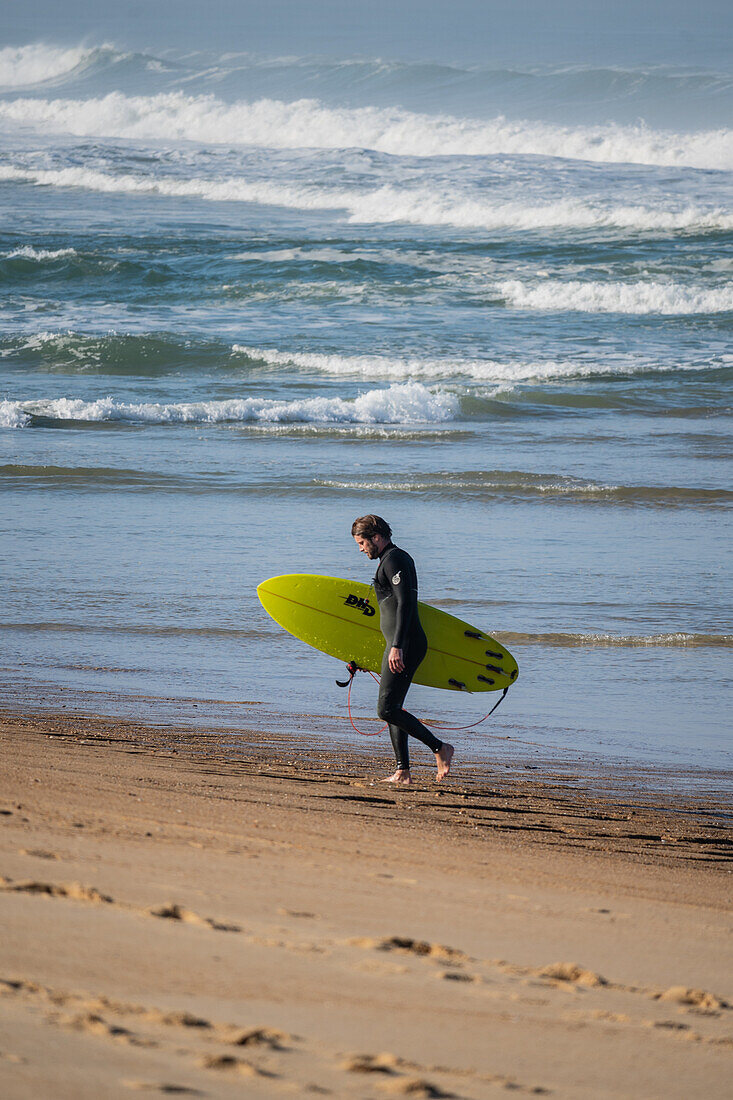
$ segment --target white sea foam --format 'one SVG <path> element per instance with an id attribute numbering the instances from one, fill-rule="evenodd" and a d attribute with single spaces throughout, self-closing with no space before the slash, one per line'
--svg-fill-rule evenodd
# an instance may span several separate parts
<path id="1" fill-rule="evenodd" d="M 433 378 L 459 376 L 477 377 L 475 372 L 483 367 L 490 369 L 490 364 L 458 358 L 449 360 L 411 357 L 384 357 L 373 355 L 345 356 L 334 354 L 299 352 L 290 352 L 238 344 L 233 344 L 232 354 L 278 367 L 297 367 L 309 372 L 316 372 L 336 376 L 392 379 Z"/>
<path id="2" fill-rule="evenodd" d="M 295 367 L 310 373 L 317 372 L 331 376 L 358 377 L 371 380 L 419 379 L 430 382 L 467 379 L 495 386 L 500 390 L 516 384 L 588 377 L 601 374 L 616 373 L 620 377 L 641 373 L 680 370 L 679 365 L 627 359 L 614 362 L 604 359 L 595 362 L 572 360 L 501 361 L 492 359 L 395 357 L 372 355 L 346 356 L 334 354 L 289 351 L 234 344 L 232 354 L 276 367 Z M 703 369 L 691 366 L 687 369 Z"/>
<path id="3" fill-rule="evenodd" d="M 57 78 L 71 71 L 90 58 L 95 51 L 84 47 L 66 48 L 55 47 L 39 43 L 16 47 L 7 47 L 0 49 L 0 87 L 18 87 L 35 84 Z"/>
<path id="4" fill-rule="evenodd" d="M 311 98 L 290 102 L 268 99 L 229 104 L 212 95 L 190 96 L 178 92 L 148 96 L 128 96 L 116 91 L 101 98 L 85 100 L 22 98 L 0 104 L 0 118 L 51 132 L 164 141 L 177 140 L 283 148 L 367 148 L 393 155 L 418 156 L 528 154 L 603 162 L 635 163 L 720 169 L 733 169 L 733 132 L 729 129 L 684 133 L 613 124 L 569 127 L 497 117 L 488 121 L 417 113 L 397 108 L 330 108 Z"/>
<path id="5" fill-rule="evenodd" d="M 500 496 L 527 498 L 549 497 L 581 501 L 664 507 L 682 507 L 698 505 L 728 507 L 733 499 L 733 493 L 725 489 L 700 489 L 692 487 L 602 484 L 565 475 L 511 470 L 436 472 L 410 476 L 397 480 L 373 480 L 356 477 L 315 479 L 314 484 L 330 489 L 370 492 L 381 487 L 383 492 L 411 492 L 426 493 L 452 499 L 463 496 L 476 499 Z"/>
<path id="6" fill-rule="evenodd" d="M 25 246 L 13 250 L 4 254 L 6 258 L 10 259 L 15 258 L 21 258 L 40 262 L 70 257 L 77 254 L 75 248 L 66 248 L 54 250 L 37 249 L 31 246 Z"/>
<path id="7" fill-rule="evenodd" d="M 554 228 L 577 229 L 684 230 L 703 232 L 733 228 L 733 212 L 690 205 L 666 210 L 654 206 L 608 205 L 573 200 L 533 205 L 461 197 L 452 191 L 402 190 L 387 186 L 363 192 L 332 188 L 292 186 L 264 181 L 251 182 L 235 177 L 212 179 L 180 179 L 107 173 L 84 167 L 42 169 L 17 165 L 1 165 L 0 182 L 25 182 L 41 186 L 72 187 L 105 193 L 153 194 L 171 197 L 194 198 L 217 202 L 242 202 L 304 210 L 344 210 L 351 223 L 384 223 L 399 222 L 497 230 L 525 230 Z"/>
<path id="8" fill-rule="evenodd" d="M 664 633 L 645 635 L 618 635 L 606 633 L 583 634 L 579 633 L 556 633 L 534 634 L 503 631 L 497 631 L 495 637 L 507 646 L 530 645 L 569 647 L 676 647 L 684 648 L 701 647 L 730 648 L 733 644 L 733 634 L 695 634 L 687 632 Z"/>
<path id="9" fill-rule="evenodd" d="M 634 314 L 701 314 L 733 311 L 733 285 L 715 288 L 709 288 L 651 281 L 622 282 L 566 281 L 549 279 L 538 284 L 531 284 L 516 280 L 501 281 L 492 289 L 515 308 L 530 310 L 600 312 L 610 312 Z"/>
<path id="10" fill-rule="evenodd" d="M 20 402 L 4 399 L 0 401 L 0 428 L 10 428 L 12 429 L 26 426 L 30 421 L 28 415 L 22 410 Z"/>
<path id="11" fill-rule="evenodd" d="M 33 415 L 64 421 L 110 421 L 164 424 L 239 422 L 385 424 L 389 423 L 412 424 L 452 420 L 459 411 L 458 398 L 451 394 L 431 391 L 419 383 L 409 383 L 363 393 L 353 400 L 319 397 L 288 401 L 264 398 L 251 398 L 182 403 L 127 403 L 108 397 L 92 401 L 64 398 L 34 401 L 4 401 L 0 406 L 0 425 L 13 428 L 27 425 Z"/>
<path id="12" fill-rule="evenodd" d="M 711 365 L 708 358 L 684 364 L 634 355 L 613 357 L 522 360 L 462 357 L 396 356 L 371 354 L 357 355 L 277 349 L 235 343 L 231 347 L 231 363 L 242 360 L 243 376 L 251 378 L 251 364 L 265 364 L 273 368 L 300 371 L 309 376 L 317 374 L 372 382 L 421 383 L 415 387 L 394 384 L 389 391 L 373 391 L 396 398 L 410 394 L 421 399 L 428 395 L 442 403 L 449 395 L 432 393 L 423 386 L 443 383 L 480 382 L 484 397 L 488 392 L 483 387 L 495 387 L 499 393 L 516 384 L 549 382 L 613 374 L 620 378 L 642 374 L 705 370 Z M 78 363 L 80 367 L 105 363 L 109 341 L 116 350 L 129 341 L 132 346 L 129 354 L 140 356 L 147 340 L 157 343 L 156 335 L 151 333 L 137 337 L 114 333 L 87 335 L 75 332 L 41 331 L 8 342 L 0 351 L 0 359 L 30 351 L 39 351 L 51 362 L 57 353 L 66 362 Z M 733 362 L 733 357 L 722 355 L 715 360 L 721 363 Z M 170 408 L 190 410 L 193 406 L 175 405 Z M 221 403 L 213 402 L 210 409 L 225 408 Z M 430 420 L 435 410 L 432 405 L 426 418 Z M 260 405 L 246 406 L 256 412 Z M 263 410 L 270 407 L 264 398 Z M 159 343 L 165 344 L 165 333 Z M 452 394 L 448 405 L 453 407 Z"/>
<path id="13" fill-rule="evenodd" d="M 313 263 L 350 264 L 358 261 L 369 262 L 384 262 L 388 259 L 392 261 L 428 265 L 423 256 L 419 257 L 402 251 L 385 249 L 375 250 L 342 249 L 322 247 L 301 247 L 274 250 L 248 251 L 232 254 L 229 259 L 242 262 L 285 263 L 298 260 L 305 260 Z"/>
<path id="14" fill-rule="evenodd" d="M 515 474 L 512 478 L 478 474 L 438 476 L 424 479 L 416 478 L 401 481 L 375 480 L 317 479 L 315 483 L 324 487 L 372 492 L 381 489 L 385 492 L 439 492 L 449 496 L 465 493 L 521 493 L 575 496 L 591 495 L 596 496 L 614 492 L 616 487 L 586 482 L 582 483 L 573 479 L 547 477 Z"/>
<path id="15" fill-rule="evenodd" d="M 320 192 L 315 189 L 299 188 L 265 182 L 250 183 L 239 178 L 205 179 L 176 179 L 126 174 L 116 175 L 82 167 L 71 167 L 59 169 L 37 169 L 5 165 L 0 167 L 0 181 L 24 181 L 42 186 L 75 187 L 105 193 L 122 193 L 156 194 L 173 197 L 190 197 L 223 202 L 229 201 L 276 205 L 301 209 L 332 209 L 347 205 L 349 197 L 347 192 L 333 191 Z"/>
<path id="16" fill-rule="evenodd" d="M 359 195 L 347 195 L 343 204 L 349 212 L 349 220 L 353 222 L 378 223 L 404 222 L 421 225 L 435 225 L 493 230 L 576 229 L 609 229 L 678 231 L 683 230 L 708 231 L 733 228 L 733 213 L 719 208 L 705 208 L 689 204 L 673 209 L 654 206 L 623 204 L 606 204 L 596 201 L 565 200 L 538 204 L 495 201 L 460 194 L 449 188 L 439 192 L 426 188 L 410 190 L 387 186 Z"/>
<path id="17" fill-rule="evenodd" d="M 499 362 L 491 359 L 394 357 L 371 355 L 346 356 L 335 354 L 284 351 L 238 344 L 233 344 L 232 353 L 276 367 L 295 367 L 310 372 L 318 372 L 326 375 L 390 380 L 413 379 L 433 380 L 442 379 L 467 378 L 488 383 L 511 383 L 537 377 L 559 377 L 578 370 L 577 365 L 557 362 Z"/>

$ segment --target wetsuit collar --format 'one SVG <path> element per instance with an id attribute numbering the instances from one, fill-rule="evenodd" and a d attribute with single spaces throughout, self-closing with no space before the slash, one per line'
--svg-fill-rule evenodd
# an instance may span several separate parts
<path id="1" fill-rule="evenodd" d="M 380 561 L 387 552 L 393 548 L 394 548 L 394 544 L 390 541 L 383 549 L 379 554 Z"/>

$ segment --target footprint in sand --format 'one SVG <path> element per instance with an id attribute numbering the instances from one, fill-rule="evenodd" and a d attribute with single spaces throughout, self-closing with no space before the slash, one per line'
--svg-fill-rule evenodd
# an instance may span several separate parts
<path id="1" fill-rule="evenodd" d="M 389 1052 L 384 1052 L 374 1055 L 351 1055 L 343 1064 L 343 1068 L 349 1072 L 383 1075 L 384 1079 L 380 1084 L 380 1088 L 393 1094 L 418 1098 L 418 1100 L 428 1100 L 455 1097 L 454 1093 L 448 1092 L 424 1078 L 402 1076 L 399 1071 L 406 1068 L 416 1069 L 415 1063 L 410 1063 Z"/>
<path id="2" fill-rule="evenodd" d="M 349 1056 L 343 1064 L 342 1068 L 349 1072 L 366 1073 L 379 1073 L 389 1075 L 394 1074 L 397 1067 L 401 1064 L 401 1060 L 395 1055 L 387 1052 L 383 1052 L 375 1055 L 356 1054 Z"/>
<path id="3" fill-rule="evenodd" d="M 722 1009 L 726 1009 L 731 1007 L 725 1000 L 708 991 L 680 986 L 674 986 L 659 994 L 654 999 L 676 1003 L 683 1006 L 715 1012 Z"/>
<path id="4" fill-rule="evenodd" d="M 408 937 L 392 936 L 384 939 L 374 939 L 366 937 L 356 938 L 348 941 L 350 945 L 363 948 L 388 952 L 394 951 L 423 957 L 427 957 L 444 962 L 457 963 L 467 961 L 469 957 L 461 951 L 444 945 L 417 940 Z"/>
<path id="5" fill-rule="evenodd" d="M 607 917 L 614 921 L 618 919 L 629 919 L 630 915 L 629 913 L 615 912 L 609 908 L 599 907 L 588 907 L 580 911 L 583 912 Z"/>
<path id="6" fill-rule="evenodd" d="M 264 1046 L 272 1050 L 283 1051 L 288 1049 L 287 1042 L 292 1041 L 294 1037 L 284 1032 L 275 1029 L 264 1027 L 257 1027 L 246 1029 L 235 1029 L 227 1041 L 238 1046 Z"/>
<path id="7" fill-rule="evenodd" d="M 252 1077 L 271 1077 L 275 1075 L 259 1069 L 251 1063 L 230 1055 L 208 1055 L 201 1058 L 198 1063 L 202 1068 L 233 1073 L 243 1076 Z"/>
<path id="8" fill-rule="evenodd" d="M 211 918 L 202 917 L 194 912 L 184 908 L 176 903 L 171 903 L 166 905 L 152 908 L 147 911 L 150 916 L 195 925 L 201 927 L 207 927 L 217 931 L 234 932 L 242 932 L 241 926 L 219 922 Z"/>
<path id="9" fill-rule="evenodd" d="M 571 962 L 561 962 L 539 969 L 534 972 L 540 977 L 560 982 L 564 982 L 587 987 L 599 987 L 608 985 L 607 980 L 600 975 Z"/>
<path id="10" fill-rule="evenodd" d="M 154 1040 L 140 1038 L 128 1029 L 116 1024 L 111 1024 L 100 1015 L 95 1013 L 85 1013 L 83 1014 L 60 1019 L 61 1023 L 75 1030 L 84 1031 L 99 1037 L 111 1039 L 135 1046 L 154 1047 L 158 1045 Z"/>
<path id="11" fill-rule="evenodd" d="M 200 1090 L 190 1087 L 173 1083 L 163 1082 L 149 1082 L 134 1080 L 122 1080 L 123 1086 L 132 1090 L 141 1091 L 159 1092 L 167 1094 L 194 1096 L 202 1096 L 207 1095 Z"/>
<path id="12" fill-rule="evenodd" d="M 65 885 L 31 880 L 24 880 L 15 882 L 7 878 L 0 877 L 0 888 L 10 892 L 26 893 L 44 895 L 51 897 L 91 902 L 97 904 L 114 904 L 113 898 L 98 891 L 92 887 L 86 887 L 77 883 Z"/>
<path id="13" fill-rule="evenodd" d="M 439 1098 L 453 1098 L 456 1094 L 448 1092 L 428 1081 L 420 1078 L 407 1078 L 384 1083 L 381 1088 L 394 1094 L 416 1098 L 416 1100 L 439 1100 Z"/>

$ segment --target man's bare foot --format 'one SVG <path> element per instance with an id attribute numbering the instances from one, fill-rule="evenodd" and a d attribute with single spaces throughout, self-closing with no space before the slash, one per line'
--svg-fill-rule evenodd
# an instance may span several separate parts
<path id="1" fill-rule="evenodd" d="M 410 786 L 412 782 L 411 777 L 410 769 L 397 769 L 392 776 L 381 780 L 384 783 L 388 783 L 399 786 Z"/>
<path id="2" fill-rule="evenodd" d="M 436 757 L 437 771 L 436 781 L 440 781 L 446 777 L 449 773 L 452 759 L 454 754 L 454 746 L 444 742 L 439 751 L 435 755 Z"/>

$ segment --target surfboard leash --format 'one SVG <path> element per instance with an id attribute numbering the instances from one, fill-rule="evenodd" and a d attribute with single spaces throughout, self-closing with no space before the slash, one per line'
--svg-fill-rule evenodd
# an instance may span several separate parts
<path id="1" fill-rule="evenodd" d="M 481 724 L 491 716 L 504 700 L 509 690 L 509 685 L 503 689 L 502 694 L 500 698 L 486 715 L 477 721 L 468 725 L 456 727 L 441 724 L 431 723 L 437 729 L 444 729 L 454 731 L 459 731 L 471 729 Z"/>
<path id="2" fill-rule="evenodd" d="M 362 731 L 354 723 L 351 710 L 351 690 L 356 673 L 360 671 L 366 671 L 376 683 L 380 683 L 379 677 L 369 670 L 362 669 L 352 661 L 346 665 L 349 675 L 349 679 L 345 681 L 335 680 L 337 686 L 348 689 L 347 694 L 347 709 L 349 720 L 353 729 L 362 736 L 372 737 L 377 736 L 388 728 L 388 724 L 383 725 L 378 731 Z M 481 724 L 489 718 L 505 699 L 510 685 L 503 689 L 502 695 L 489 712 L 480 719 L 470 724 L 456 727 L 442 724 L 430 723 L 430 725 L 440 730 L 461 731 L 471 729 Z"/>
<path id="3" fill-rule="evenodd" d="M 347 664 L 347 670 L 349 673 L 349 679 L 345 681 L 336 680 L 337 687 L 348 688 L 347 695 L 347 709 L 349 720 L 353 729 L 359 734 L 366 737 L 377 736 L 389 727 L 386 723 L 378 731 L 362 731 L 354 723 L 351 710 L 351 691 L 354 678 L 358 671 L 368 671 L 377 684 L 379 684 L 379 679 L 375 674 L 368 670 L 362 669 L 352 661 Z"/>

